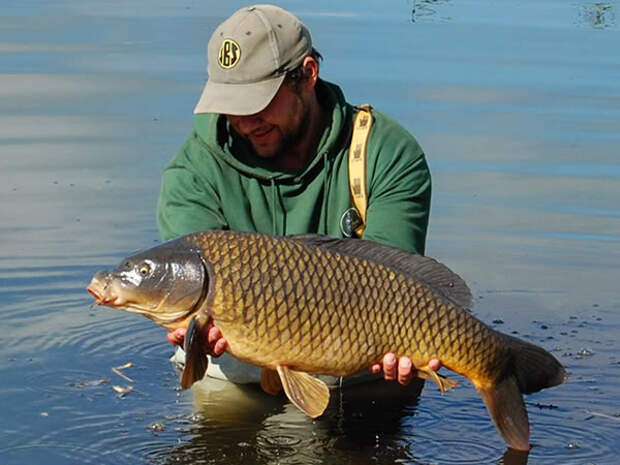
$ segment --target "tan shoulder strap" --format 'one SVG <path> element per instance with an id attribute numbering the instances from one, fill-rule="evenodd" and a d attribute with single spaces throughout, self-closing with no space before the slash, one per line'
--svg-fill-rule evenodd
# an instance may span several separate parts
<path id="1" fill-rule="evenodd" d="M 357 107 L 358 111 L 354 118 L 352 138 L 348 156 L 348 167 L 350 192 L 353 204 L 359 213 L 361 220 L 361 224 L 354 230 L 358 237 L 362 236 L 366 223 L 367 197 L 366 174 L 366 155 L 368 138 L 372 124 L 371 105 L 365 104 Z"/>

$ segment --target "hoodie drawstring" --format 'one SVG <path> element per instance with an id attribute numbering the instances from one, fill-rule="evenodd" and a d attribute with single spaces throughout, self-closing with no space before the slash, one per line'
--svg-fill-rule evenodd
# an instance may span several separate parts
<path id="1" fill-rule="evenodd" d="M 324 166 L 323 173 L 323 186 L 322 213 L 323 221 L 321 233 L 326 235 L 328 231 L 328 221 L 327 217 L 328 213 L 328 197 L 329 199 L 328 191 L 331 184 L 330 180 L 331 178 L 331 170 L 330 161 L 328 157 L 328 153 L 324 151 L 323 156 L 323 162 Z"/>
<path id="2" fill-rule="evenodd" d="M 277 233 L 276 210 L 276 201 L 277 203 L 276 194 L 276 188 L 275 179 L 271 177 L 270 181 L 271 185 L 271 200 L 272 222 L 272 235 L 276 235 Z"/>

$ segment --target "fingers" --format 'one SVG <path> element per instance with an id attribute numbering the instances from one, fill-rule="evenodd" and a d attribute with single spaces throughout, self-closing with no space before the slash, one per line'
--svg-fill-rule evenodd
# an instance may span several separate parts
<path id="1" fill-rule="evenodd" d="M 429 366 L 432 370 L 436 372 L 437 371 L 442 367 L 440 360 L 436 359 L 431 359 L 429 362 Z"/>
<path id="2" fill-rule="evenodd" d="M 216 341 L 222 337 L 221 332 L 218 328 L 211 323 L 209 323 L 207 327 L 207 339 L 209 344 L 211 345 L 215 344 Z"/>
<path id="3" fill-rule="evenodd" d="M 227 342 L 225 339 L 221 338 L 214 344 L 212 354 L 215 356 L 219 356 L 223 354 L 226 350 L 227 346 Z"/>
<path id="4" fill-rule="evenodd" d="M 223 354 L 226 350 L 227 346 L 227 342 L 222 336 L 221 331 L 217 327 L 210 323 L 207 330 L 207 337 L 209 353 L 214 356 L 219 356 Z"/>
<path id="5" fill-rule="evenodd" d="M 397 375 L 397 358 L 393 353 L 389 353 L 384 356 L 383 361 L 383 369 L 384 379 L 390 381 L 396 379 Z"/>
<path id="6" fill-rule="evenodd" d="M 397 379 L 400 384 L 404 386 L 409 384 L 413 376 L 414 371 L 413 369 L 413 365 L 411 361 L 408 357 L 400 357 L 398 365 L 398 375 Z"/>
<path id="7" fill-rule="evenodd" d="M 394 353 L 387 353 L 383 359 L 383 369 L 384 379 L 389 381 L 393 380 L 397 380 L 400 384 L 405 385 L 409 384 L 414 373 L 413 365 L 410 359 L 404 356 L 399 358 L 398 359 Z"/>
<path id="8" fill-rule="evenodd" d="M 207 351 L 210 355 L 219 356 L 225 352 L 227 347 L 227 341 L 223 338 L 220 330 L 211 323 L 210 322 L 206 329 L 207 335 Z M 177 345 L 183 346 L 186 333 L 186 328 L 178 328 L 167 333 L 167 339 L 169 343 Z"/>
<path id="9" fill-rule="evenodd" d="M 371 374 L 380 374 L 382 371 L 384 379 L 389 381 L 396 380 L 402 385 L 408 385 L 413 377 L 415 376 L 416 370 L 410 358 L 403 356 L 399 358 L 393 353 L 390 352 L 385 355 L 381 363 L 371 365 L 370 370 Z M 427 365 L 434 371 L 438 371 L 442 366 L 440 360 L 436 359 L 431 359 Z"/>
<path id="10" fill-rule="evenodd" d="M 170 344 L 182 346 L 184 342 L 184 338 L 186 333 L 186 328 L 178 328 L 174 330 L 167 333 L 167 339 Z"/>

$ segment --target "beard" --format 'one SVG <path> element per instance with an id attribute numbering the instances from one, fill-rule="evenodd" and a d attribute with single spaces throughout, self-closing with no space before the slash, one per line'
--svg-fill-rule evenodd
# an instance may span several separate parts
<path id="1" fill-rule="evenodd" d="M 283 157 L 292 152 L 294 152 L 296 147 L 300 145 L 305 135 L 305 131 L 308 131 L 310 120 L 310 108 L 305 105 L 299 124 L 283 135 L 281 142 L 274 152 L 273 157 L 279 158 Z"/>
<path id="2" fill-rule="evenodd" d="M 306 135 L 306 131 L 308 130 L 311 116 L 311 111 L 309 106 L 303 105 L 301 117 L 298 123 L 294 127 L 286 128 L 277 128 L 280 132 L 281 136 L 279 143 L 270 150 L 266 151 L 251 143 L 253 149 L 256 155 L 261 158 L 267 158 L 277 164 L 292 153 L 296 152 L 296 148 L 300 145 Z"/>

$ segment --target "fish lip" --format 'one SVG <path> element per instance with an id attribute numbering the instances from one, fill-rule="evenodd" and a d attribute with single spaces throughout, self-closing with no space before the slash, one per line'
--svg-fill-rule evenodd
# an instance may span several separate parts
<path id="1" fill-rule="evenodd" d="M 109 295 L 109 290 L 110 280 L 111 276 L 109 271 L 101 271 L 94 275 L 91 281 L 88 285 L 86 289 L 95 299 L 95 304 L 100 305 L 106 305 L 112 300 Z"/>
<path id="2" fill-rule="evenodd" d="M 101 295 L 98 293 L 98 289 L 95 288 L 91 283 L 87 288 L 86 290 L 93 296 L 97 305 L 104 305 L 107 303 L 107 299 L 106 299 Z"/>
<path id="3" fill-rule="evenodd" d="M 101 288 L 92 283 L 87 287 L 87 291 L 93 296 L 95 300 L 95 304 L 100 305 L 105 305 L 115 307 L 125 304 L 125 300 L 117 304 L 118 297 L 110 294 L 104 296 L 104 293 L 107 289 L 108 285 L 106 284 Z"/>

